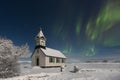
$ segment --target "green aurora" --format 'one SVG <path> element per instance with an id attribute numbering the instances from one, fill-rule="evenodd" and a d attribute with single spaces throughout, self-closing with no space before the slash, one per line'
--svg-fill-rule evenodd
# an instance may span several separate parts
<path id="1" fill-rule="evenodd" d="M 55 30 L 53 30 L 54 34 L 56 34 L 56 36 L 59 36 L 63 38 L 63 42 L 65 45 L 63 49 L 62 48 L 63 53 L 72 53 L 74 49 L 72 48 L 75 46 L 80 47 L 79 50 L 81 53 L 82 54 L 86 56 L 95 56 L 93 55 L 97 54 L 97 49 L 95 47 L 96 44 L 104 46 L 109 47 L 119 46 L 120 44 L 120 35 L 119 26 L 116 26 L 116 24 L 120 23 L 120 1 L 118 0 L 107 0 L 101 7 L 99 11 L 97 16 L 94 18 L 91 16 L 88 21 L 85 28 L 85 39 L 81 40 L 81 38 L 84 38 L 81 35 L 82 28 L 83 22 L 81 17 L 80 16 L 75 18 L 77 20 L 74 20 L 76 24 L 72 25 L 75 26 L 72 30 L 74 31 L 70 31 L 69 26 L 65 25 L 66 21 L 63 20 L 61 23 L 56 22 L 58 27 L 57 28 L 59 29 L 57 29 L 54 27 Z M 73 38 L 75 37 L 70 37 L 73 35 L 70 35 L 71 33 L 77 36 L 75 38 L 76 39 L 75 42 L 80 42 L 76 44 L 74 43 L 72 43 L 71 38 Z M 71 16 L 71 12 L 69 15 L 65 15 L 70 18 L 69 19 L 67 24 L 70 24 L 72 18 L 69 16 Z M 84 44 L 84 45 L 82 48 L 81 45 L 83 42 Z M 72 11 L 71 9 L 69 12 Z M 66 41 L 67 39 L 67 43 Z M 67 30 L 69 31 L 66 31 Z"/>
<path id="2" fill-rule="evenodd" d="M 93 19 L 90 19 L 86 27 L 86 34 L 88 38 L 92 41 L 96 41 L 95 42 L 103 44 L 105 46 L 109 46 L 113 47 L 111 46 L 116 46 L 120 45 L 119 39 L 120 41 L 120 36 L 117 34 L 120 34 L 116 27 L 117 27 L 116 24 L 118 24 L 120 21 L 120 2 L 116 1 L 118 0 L 111 1 L 111 0 L 107 2 L 105 6 L 101 9 L 96 19 L 92 20 Z M 113 31 L 113 33 L 112 34 L 108 34 L 112 29 Z M 107 36 L 103 37 L 105 36 L 103 35 L 109 35 Z"/>
<path id="3" fill-rule="evenodd" d="M 98 16 L 95 19 L 91 18 L 90 19 L 88 22 L 88 24 L 86 26 L 86 34 L 87 38 L 92 44 L 93 45 L 97 44 L 108 47 L 112 47 L 119 46 L 120 44 L 120 37 L 119 33 L 120 35 L 119 29 L 120 29 L 118 24 L 120 23 L 120 1 L 114 0 L 115 1 L 111 0 L 108 0 L 106 4 L 103 6 L 99 12 Z M 87 56 L 93 56 L 97 53 L 95 47 L 90 46 L 89 48 L 88 46 L 86 50 L 85 48 L 83 53 Z"/>

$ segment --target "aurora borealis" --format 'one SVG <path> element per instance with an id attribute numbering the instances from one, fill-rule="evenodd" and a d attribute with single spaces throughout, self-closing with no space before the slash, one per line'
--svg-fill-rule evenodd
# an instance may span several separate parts
<path id="1" fill-rule="evenodd" d="M 98 0 L 97 2 L 96 0 L 96 5 L 90 5 L 90 8 L 87 8 L 91 10 L 92 10 L 91 12 L 88 10 L 88 14 L 84 12 L 81 7 L 79 7 L 79 12 L 75 13 L 72 12 L 74 12 L 74 8 L 70 9 L 70 10 L 65 12 L 65 13 L 69 14 L 65 16 L 65 18 L 68 17 L 68 20 L 66 24 L 64 20 L 65 20 L 63 17 L 63 22 L 61 20 L 61 23 L 59 21 L 55 27 L 57 26 L 59 27 L 58 29 L 53 31 L 54 32 L 63 38 L 65 38 L 65 40 L 68 40 L 66 44 L 66 41 L 65 41 L 65 45 L 66 45 L 63 51 L 65 53 L 73 53 L 72 50 L 75 50 L 76 47 L 73 46 L 77 46 L 77 48 L 80 52 L 81 53 L 85 54 L 87 56 L 93 56 L 97 54 L 97 50 L 96 46 L 107 47 L 113 47 L 120 46 L 120 31 L 119 33 L 120 25 L 120 1 L 118 0 L 108 0 L 104 1 L 101 1 L 101 4 L 97 4 Z M 71 15 L 74 14 L 79 14 L 79 15 L 72 17 Z M 71 4 L 67 5 L 67 6 L 71 7 L 71 5 L 73 5 L 72 1 Z M 85 4 L 82 5 L 84 5 L 87 7 L 89 7 L 85 5 Z M 93 7 L 97 7 L 98 8 L 93 8 Z M 93 10 L 95 9 L 98 9 L 94 11 Z M 61 25 L 57 25 L 59 24 L 63 24 Z M 81 6 L 80 4 L 78 5 Z M 72 40 L 71 42 L 71 38 Z M 59 31 L 60 30 L 62 31 Z M 74 40 L 74 43 L 73 41 Z"/>
<path id="2" fill-rule="evenodd" d="M 0 2 L 1 6 L 0 11 L 0 35 L 3 36 L 7 37 L 13 40 L 13 42 L 17 45 L 19 45 L 27 42 L 29 44 L 31 51 L 34 49 L 34 39 L 35 35 L 39 32 L 39 28 L 41 27 L 45 36 L 46 36 L 47 40 L 47 46 L 53 48 L 57 49 L 61 51 L 65 54 L 70 55 L 72 54 L 82 56 L 94 57 L 95 56 L 103 56 L 120 55 L 120 5 L 120 1 L 118 0 L 29 0 L 11 1 L 7 0 L 9 1 L 2 1 Z"/>

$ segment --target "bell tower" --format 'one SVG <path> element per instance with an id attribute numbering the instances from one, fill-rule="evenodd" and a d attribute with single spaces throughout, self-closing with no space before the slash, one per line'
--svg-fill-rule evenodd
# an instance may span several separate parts
<path id="1" fill-rule="evenodd" d="M 41 29 L 40 30 L 40 31 L 35 38 L 36 47 L 40 47 L 45 49 L 46 45 L 46 39 Z"/>

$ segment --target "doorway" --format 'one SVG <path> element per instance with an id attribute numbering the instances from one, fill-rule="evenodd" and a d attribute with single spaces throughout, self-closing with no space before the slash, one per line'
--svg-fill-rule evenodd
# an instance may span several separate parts
<path id="1" fill-rule="evenodd" d="M 39 66 L 39 58 L 37 58 L 36 61 L 36 66 Z"/>

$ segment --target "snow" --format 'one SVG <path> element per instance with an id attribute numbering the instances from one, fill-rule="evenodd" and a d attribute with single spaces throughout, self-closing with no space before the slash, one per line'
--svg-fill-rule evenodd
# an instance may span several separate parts
<path id="1" fill-rule="evenodd" d="M 17 60 L 21 58 L 22 57 L 28 56 L 26 55 L 29 54 L 29 47 L 26 43 L 26 45 L 19 46 L 15 46 L 11 40 L 4 38 L 0 37 L 0 78 L 4 78 L 11 77 L 17 75 L 19 75 L 19 66 L 17 62 Z"/>
<path id="2" fill-rule="evenodd" d="M 41 49 L 44 53 L 44 54 L 48 56 L 52 56 L 57 57 L 66 58 L 60 51 L 53 49 L 45 47 L 47 48 L 45 49 L 41 48 Z"/>
<path id="3" fill-rule="evenodd" d="M 60 73 L 60 68 L 41 68 L 37 66 L 32 67 L 30 66 L 30 62 L 21 62 L 21 76 L 17 77 L 4 79 L 0 79 L 1 80 L 120 80 L 120 63 L 75 63 L 67 64 L 66 68 L 65 66 L 65 71 L 61 72 Z M 75 65 L 77 65 L 78 69 L 79 67 L 79 72 L 75 73 L 72 72 Z"/>
<path id="4" fill-rule="evenodd" d="M 37 37 L 44 37 L 42 30 L 40 30 L 40 31 L 37 35 Z"/>
<path id="5" fill-rule="evenodd" d="M 53 76 L 58 75 L 58 73 L 50 73 L 52 74 L 46 73 L 41 73 L 39 74 L 35 74 L 22 76 L 11 78 L 4 79 L 0 79 L 1 80 L 49 80 L 47 79 L 51 80 L 49 78 Z"/>

